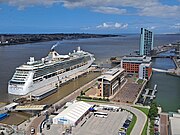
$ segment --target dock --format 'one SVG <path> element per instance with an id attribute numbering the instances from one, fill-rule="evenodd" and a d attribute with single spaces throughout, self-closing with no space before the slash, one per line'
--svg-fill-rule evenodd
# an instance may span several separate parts
<path id="1" fill-rule="evenodd" d="M 141 97 L 139 98 L 137 103 L 142 103 L 140 104 L 148 105 L 155 97 L 156 99 L 156 95 L 155 95 L 157 91 L 157 84 L 155 84 L 153 89 L 147 88 L 143 91 L 142 90 Z"/>
<path id="2" fill-rule="evenodd" d="M 155 94 L 157 91 L 157 84 L 155 84 L 154 89 L 150 89 L 148 88 L 144 90 L 146 91 L 144 95 L 143 93 L 142 95 L 144 98 L 145 100 L 148 96 L 150 99 L 150 100 L 154 99 L 156 97 Z"/>

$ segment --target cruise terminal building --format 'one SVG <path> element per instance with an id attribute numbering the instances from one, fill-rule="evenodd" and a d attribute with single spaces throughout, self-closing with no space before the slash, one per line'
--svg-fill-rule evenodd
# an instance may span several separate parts
<path id="1" fill-rule="evenodd" d="M 89 113 L 89 109 L 93 106 L 89 104 L 82 101 L 78 101 L 72 104 L 67 108 L 61 112 L 56 116 L 53 119 L 53 124 L 59 124 L 69 126 L 74 126 L 78 125 L 78 123 Z"/>

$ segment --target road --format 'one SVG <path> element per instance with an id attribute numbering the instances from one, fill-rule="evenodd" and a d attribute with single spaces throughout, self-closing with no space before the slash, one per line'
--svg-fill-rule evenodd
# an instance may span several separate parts
<path id="1" fill-rule="evenodd" d="M 31 127 L 34 127 L 35 129 L 35 134 L 37 134 L 38 129 L 39 125 L 45 118 L 45 116 L 41 115 L 40 117 L 36 117 L 31 123 L 26 130 L 26 134 L 29 135 L 31 135 Z"/>
<path id="2" fill-rule="evenodd" d="M 118 105 L 120 107 L 121 107 L 128 110 L 129 111 L 135 114 L 137 118 L 137 120 L 131 132 L 131 135 L 141 135 L 144 127 L 146 123 L 147 119 L 147 116 L 141 111 L 135 108 L 128 105 L 121 105 L 115 104 Z"/>

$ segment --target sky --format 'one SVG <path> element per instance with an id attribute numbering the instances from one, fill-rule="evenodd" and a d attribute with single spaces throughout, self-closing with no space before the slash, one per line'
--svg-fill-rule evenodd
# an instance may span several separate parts
<path id="1" fill-rule="evenodd" d="M 139 33 L 141 27 L 146 28 L 156 33 L 180 33 L 180 0 L 0 0 L 0 33 L 4 34 L 5 33 L 92 33 L 103 34 L 101 33 L 110 34 L 133 33 Z"/>

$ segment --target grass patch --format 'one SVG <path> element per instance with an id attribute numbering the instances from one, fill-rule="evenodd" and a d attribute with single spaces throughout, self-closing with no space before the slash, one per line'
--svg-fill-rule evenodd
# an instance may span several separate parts
<path id="1" fill-rule="evenodd" d="M 138 79 L 137 83 L 140 84 L 142 84 L 144 80 L 142 79 Z"/>
<path id="2" fill-rule="evenodd" d="M 133 113 L 133 118 L 128 128 L 126 133 L 128 134 L 126 135 L 130 135 L 130 134 L 137 120 L 137 118 Z"/>
<path id="3" fill-rule="evenodd" d="M 148 108 L 141 107 L 133 106 L 133 107 L 138 109 L 144 113 L 147 115 L 145 116 L 148 116 L 149 110 Z"/>
<path id="4" fill-rule="evenodd" d="M 105 101 L 109 101 L 107 102 L 111 101 L 107 98 L 103 98 L 99 97 L 100 98 L 96 97 L 91 97 L 80 95 L 82 96 L 77 96 L 77 99 L 80 100 L 84 99 L 87 100 L 92 100 Z"/>
<path id="5" fill-rule="evenodd" d="M 148 120 L 147 120 L 145 125 L 143 129 L 142 135 L 147 135 L 148 122 Z"/>
<path id="6" fill-rule="evenodd" d="M 111 103 L 108 101 L 95 100 L 91 99 L 76 99 L 79 101 L 90 102 L 103 103 L 114 104 L 112 103 Z"/>
<path id="7" fill-rule="evenodd" d="M 146 113 L 147 119 L 148 117 L 149 109 L 147 108 L 140 107 L 134 106 L 134 108 L 136 108 L 143 112 L 145 115 Z M 148 118 L 146 122 L 146 123 L 143 129 L 142 135 L 147 135 L 148 122 Z"/>

